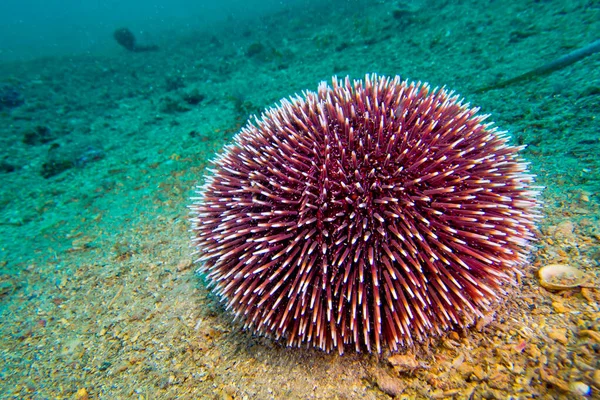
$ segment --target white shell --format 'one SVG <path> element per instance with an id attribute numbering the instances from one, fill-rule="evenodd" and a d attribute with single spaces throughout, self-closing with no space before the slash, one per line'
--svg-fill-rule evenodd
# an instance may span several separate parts
<path id="1" fill-rule="evenodd" d="M 584 283 L 584 279 L 585 277 L 582 271 L 574 267 L 564 264 L 551 264 L 543 267 L 538 271 L 541 286 L 547 289 L 554 290 L 562 290 L 575 288 Z"/>
<path id="2" fill-rule="evenodd" d="M 571 391 L 576 394 L 580 395 L 585 396 L 589 395 L 591 391 L 589 386 L 582 382 L 572 382 L 569 386 Z"/>

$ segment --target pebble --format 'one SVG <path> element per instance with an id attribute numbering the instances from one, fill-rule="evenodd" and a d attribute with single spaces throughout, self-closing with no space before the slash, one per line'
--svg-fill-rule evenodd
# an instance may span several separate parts
<path id="1" fill-rule="evenodd" d="M 598 343 L 600 343 L 600 333 L 592 330 L 580 330 L 579 333 L 580 336 L 588 337 L 597 342 Z"/>
<path id="2" fill-rule="evenodd" d="M 575 382 L 573 382 L 569 384 L 569 388 L 572 393 L 574 394 L 586 396 L 590 394 L 590 387 L 584 383 L 579 381 Z"/>
<path id="3" fill-rule="evenodd" d="M 581 289 L 581 295 L 585 298 L 588 303 L 596 305 L 595 304 L 596 302 L 595 301 L 593 293 L 590 289 L 584 287 L 582 288 Z"/>
<path id="4" fill-rule="evenodd" d="M 397 354 L 388 358 L 388 362 L 400 372 L 408 370 L 414 370 L 419 368 L 420 364 L 413 355 L 401 355 Z"/>
<path id="5" fill-rule="evenodd" d="M 536 359 L 541 356 L 541 352 L 538 347 L 534 344 L 530 344 L 532 345 L 525 347 L 525 350 L 528 355 L 533 358 Z"/>
<path id="6" fill-rule="evenodd" d="M 569 221 L 570 220 L 565 220 L 557 225 L 555 229 L 555 235 L 554 233 L 555 238 L 569 238 L 573 236 L 574 226 L 573 222 Z"/>
<path id="7" fill-rule="evenodd" d="M 193 264 L 191 259 L 186 259 L 179 262 L 176 268 L 179 272 L 185 271 L 191 268 Z"/>
<path id="8" fill-rule="evenodd" d="M 481 366 L 482 365 L 475 365 L 473 369 L 473 374 L 478 381 L 482 381 L 487 378 L 487 374 L 486 374 Z"/>
<path id="9" fill-rule="evenodd" d="M 564 392 L 568 392 L 572 390 L 569 384 L 566 382 L 545 370 L 542 366 L 539 370 L 540 372 L 540 379 L 545 382 L 549 383 L 560 390 Z"/>
<path id="10" fill-rule="evenodd" d="M 565 345 L 568 343 L 567 333 L 567 329 L 565 328 L 559 328 L 555 329 L 551 329 L 548 333 L 548 336 L 553 339 Z"/>
<path id="11" fill-rule="evenodd" d="M 565 313 L 567 310 L 563 303 L 556 301 L 552 303 L 553 308 L 556 313 Z"/>
<path id="12" fill-rule="evenodd" d="M 406 388 L 406 384 L 405 384 L 399 379 L 397 379 L 383 372 L 375 371 L 373 377 L 377 385 L 382 391 L 390 396 L 395 397 L 399 397 Z"/>
<path id="13" fill-rule="evenodd" d="M 595 387 L 596 386 L 600 388 L 600 370 L 595 370 L 592 376 Z"/>
<path id="14" fill-rule="evenodd" d="M 78 400 L 88 400 L 89 396 L 87 390 L 84 388 L 82 388 L 78 390 L 75 397 Z"/>

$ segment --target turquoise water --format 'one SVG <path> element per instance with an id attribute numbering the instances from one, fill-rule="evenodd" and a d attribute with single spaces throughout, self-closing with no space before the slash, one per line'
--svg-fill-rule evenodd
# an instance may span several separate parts
<path id="1" fill-rule="evenodd" d="M 600 258 L 600 122 L 600 55 L 596 53 L 544 76 L 482 92 L 477 89 L 523 74 L 600 39 L 600 5 L 593 1 L 442 2 L 444 1 L 359 1 L 264 3 L 187 4 L 53 5 L 4 5 L 0 55 L 0 398 L 387 398 L 394 395 L 410 398 L 487 398 L 571 396 L 579 390 L 595 397 L 600 394 L 598 351 L 593 332 L 600 332 L 598 265 Z M 197 275 L 191 263 L 187 206 L 195 184 L 202 181 L 208 161 L 238 132 L 248 118 L 285 97 L 310 89 L 333 76 L 359 78 L 374 72 L 452 88 L 509 134 L 513 144 L 528 145 L 523 153 L 543 190 L 544 215 L 531 263 L 488 322 L 409 351 L 401 361 L 384 355 L 328 355 L 312 349 L 287 349 L 278 342 L 252 336 L 233 321 Z M 535 270 L 552 262 L 577 266 L 588 275 L 590 289 L 551 293 L 539 287 Z M 137 42 L 133 48 L 117 44 L 113 32 L 127 27 Z"/>

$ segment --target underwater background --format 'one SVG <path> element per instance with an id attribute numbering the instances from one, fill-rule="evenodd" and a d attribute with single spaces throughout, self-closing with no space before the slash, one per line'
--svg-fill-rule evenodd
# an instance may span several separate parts
<path id="1" fill-rule="evenodd" d="M 195 398 L 224 399 L 550 398 L 600 398 L 600 120 L 600 55 L 597 47 L 576 61 L 507 85 L 501 83 L 542 66 L 600 40 L 600 2 L 591 0 L 517 1 L 366 1 L 170 1 L 1 1 L 0 10 L 0 398 L 154 399 Z M 339 76 L 360 79 L 373 72 L 446 87 L 457 92 L 509 134 L 513 144 L 527 145 L 522 153 L 543 189 L 543 216 L 531 260 L 503 303 L 469 330 L 453 332 L 397 354 L 326 354 L 318 350 L 287 348 L 280 343 L 244 332 L 206 287 L 192 262 L 187 206 L 195 185 L 202 181 L 208 164 L 250 118 L 279 100 Z M 575 266 L 585 274 L 587 282 L 570 290 L 550 291 L 540 286 L 537 272 L 542 266 L 559 263 Z"/>

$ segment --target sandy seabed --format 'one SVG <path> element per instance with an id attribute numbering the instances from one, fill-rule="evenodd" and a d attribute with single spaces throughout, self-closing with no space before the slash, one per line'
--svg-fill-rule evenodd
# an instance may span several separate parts
<path id="1" fill-rule="evenodd" d="M 158 53 L 129 53 L 117 46 L 107 54 L 54 57 L 0 65 L 2 82 L 18 88 L 26 103 L 0 114 L 0 398 L 192 399 L 351 399 L 422 398 L 443 399 L 600 398 L 600 156 L 600 56 L 595 55 L 543 78 L 479 94 L 477 88 L 527 71 L 597 39 L 600 28 L 600 6 L 594 1 L 442 2 L 366 2 L 334 2 L 326 7 L 291 10 L 216 31 L 161 37 Z M 512 135 L 514 143 L 529 145 L 523 154 L 543 187 L 544 215 L 535 252 L 503 303 L 469 330 L 457 331 L 397 354 L 327 354 L 311 349 L 291 349 L 271 340 L 254 337 L 234 323 L 196 273 L 190 254 L 187 209 L 194 185 L 201 181 L 208 161 L 229 141 L 248 117 L 284 97 L 311 88 L 334 75 L 360 78 L 371 71 L 453 88 Z M 554 293 L 540 287 L 536 271 L 551 262 L 578 266 L 588 278 L 584 287 Z"/>

